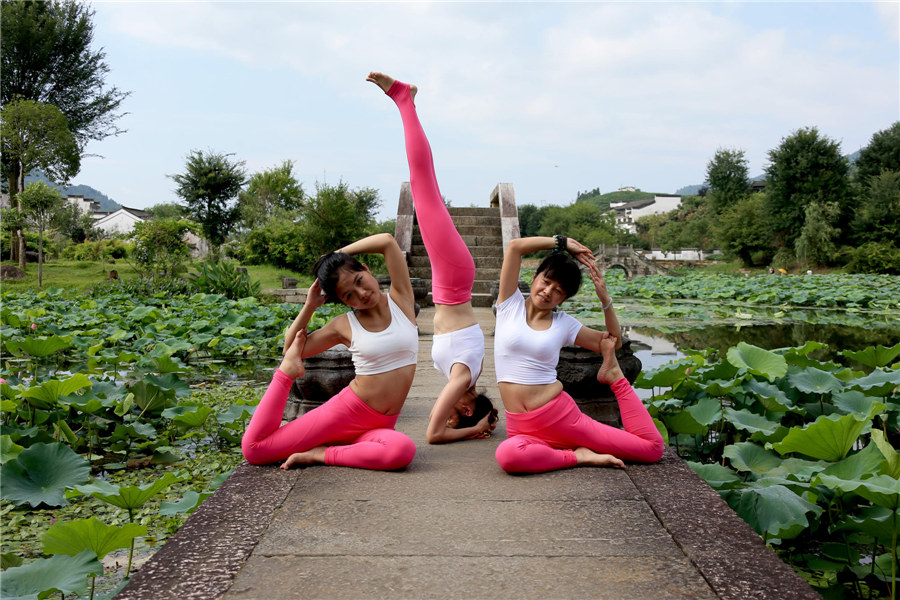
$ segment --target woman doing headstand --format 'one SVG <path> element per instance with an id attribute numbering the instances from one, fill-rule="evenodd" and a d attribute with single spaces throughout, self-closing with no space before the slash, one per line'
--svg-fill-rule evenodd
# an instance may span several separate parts
<path id="1" fill-rule="evenodd" d="M 414 378 L 418 349 L 418 334 L 414 314 L 414 298 L 405 259 L 391 234 L 379 234 L 365 238 L 320 258 L 314 269 L 317 278 L 309 290 L 305 304 L 286 334 L 283 360 L 254 414 L 242 439 L 243 455 L 251 463 L 260 465 L 283 460 L 282 468 L 308 464 L 328 464 L 380 470 L 393 470 L 408 466 L 416 451 L 414 441 L 394 427 Z M 315 355 L 338 344 L 348 345 L 357 375 L 349 385 L 324 404 L 281 427 L 282 416 L 293 379 L 304 374 L 302 358 Z M 389 294 L 383 294 L 377 281 L 366 267 L 350 255 L 382 253 L 392 282 Z M 337 317 L 307 336 L 306 327 L 314 312 L 327 300 L 343 302 L 354 310 Z"/>
<path id="2" fill-rule="evenodd" d="M 432 357 L 436 368 L 448 378 L 432 409 L 426 434 L 429 443 L 449 442 L 487 434 L 495 428 L 496 412 L 488 399 L 477 393 L 475 386 L 482 369 L 484 354 L 484 336 L 476 320 L 471 301 L 471 292 L 475 274 L 475 266 L 472 256 L 454 225 L 442 198 L 435 174 L 431 149 L 417 115 L 413 100 L 418 88 L 373 71 L 366 79 L 377 84 L 395 103 L 400 111 L 410 172 L 410 184 L 417 219 L 432 269 L 432 293 L 435 309 Z"/>
<path id="3" fill-rule="evenodd" d="M 495 450 L 498 463 L 506 472 L 540 472 L 582 465 L 625 467 L 623 461 L 657 462 L 663 454 L 664 443 L 649 414 L 623 374 L 615 356 L 615 349 L 621 346 L 621 331 L 604 281 L 590 251 L 580 243 L 562 236 L 514 239 L 508 244 L 502 265 L 496 316 L 495 343 L 495 365 L 502 399 L 505 407 L 508 438 Z M 624 430 L 599 423 L 581 412 L 555 375 L 560 348 L 573 344 L 603 354 L 603 363 L 597 375 L 598 381 L 610 384 L 620 408 Z M 558 305 L 576 293 L 581 282 L 581 269 L 561 250 L 566 250 L 588 268 L 603 308 L 607 331 L 601 332 L 581 325 L 577 320 L 563 312 L 553 312 Z M 537 268 L 527 299 L 517 287 L 522 255 L 544 249 L 556 249 Z"/>

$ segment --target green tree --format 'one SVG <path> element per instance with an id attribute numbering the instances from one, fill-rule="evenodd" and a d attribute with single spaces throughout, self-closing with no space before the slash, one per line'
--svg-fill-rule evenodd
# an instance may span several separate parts
<path id="1" fill-rule="evenodd" d="M 837 250 L 837 241 L 840 231 L 836 225 L 840 215 L 840 209 L 836 202 L 821 202 L 815 201 L 806 206 L 803 226 L 796 244 L 796 254 L 798 259 L 819 264 L 830 264 L 834 262 Z"/>
<path id="2" fill-rule="evenodd" d="M 853 223 L 853 227 L 857 240 L 862 243 L 869 242 L 881 242 L 896 245 L 900 237 L 900 171 L 882 170 L 879 174 L 869 177 L 859 202 Z"/>
<path id="3" fill-rule="evenodd" d="M 560 234 L 573 238 L 593 250 L 598 249 L 602 244 L 611 245 L 617 243 L 617 231 L 614 217 L 612 213 L 603 210 L 588 202 L 577 202 L 566 207 L 552 206 L 547 207 L 541 223 L 539 234 L 549 236 Z"/>
<path id="4" fill-rule="evenodd" d="M 820 134 L 815 127 L 799 129 L 790 136 L 783 139 L 779 147 L 769 152 L 770 165 L 766 169 L 767 182 L 766 189 L 769 207 L 773 221 L 776 246 L 793 249 L 802 229 L 806 213 L 806 207 L 813 202 L 837 202 L 842 220 L 849 220 L 851 214 L 849 180 L 848 176 L 849 168 L 847 161 L 841 154 L 839 144 Z"/>
<path id="5" fill-rule="evenodd" d="M 717 243 L 726 256 L 739 258 L 745 266 L 768 263 L 774 253 L 772 225 L 766 195 L 761 193 L 752 195 L 725 210 L 718 218 L 713 232 Z"/>
<path id="6" fill-rule="evenodd" d="M 19 195 L 20 206 L 28 219 L 37 227 L 39 236 L 38 255 L 38 287 L 42 287 L 42 267 L 43 263 L 44 233 L 54 215 L 62 206 L 64 202 L 56 189 L 41 182 L 34 182 L 27 186 Z"/>
<path id="7" fill-rule="evenodd" d="M 148 208 L 145 210 L 155 218 L 161 218 L 180 219 L 189 217 L 189 210 L 184 206 L 174 203 L 161 203 Z"/>
<path id="8" fill-rule="evenodd" d="M 102 236 L 102 231 L 98 230 L 94 225 L 95 222 L 91 215 L 84 212 L 74 203 L 70 202 L 64 202 L 60 209 L 55 213 L 52 223 L 53 228 L 62 236 L 69 239 L 75 244 L 79 244 L 89 239 L 94 240 Z"/>
<path id="9" fill-rule="evenodd" d="M 293 161 L 287 160 L 278 167 L 252 175 L 247 188 L 240 193 L 238 199 L 238 207 L 244 227 L 251 230 L 262 224 L 275 209 L 294 211 L 300 208 L 304 195 L 302 187 L 293 174 Z"/>
<path id="10" fill-rule="evenodd" d="M 367 235 L 374 224 L 374 214 L 380 204 L 377 191 L 369 188 L 350 190 L 347 184 L 342 181 L 336 185 L 316 184 L 316 196 L 304 200 L 300 211 L 301 215 L 300 223 L 303 233 L 302 239 L 297 241 L 306 248 L 306 255 L 312 259 L 311 265 L 321 255 L 334 250 Z"/>
<path id="11" fill-rule="evenodd" d="M 531 237 L 539 235 L 540 228 L 542 220 L 546 211 L 546 207 L 538 207 L 533 204 L 524 204 L 517 207 L 520 232 L 521 237 Z"/>
<path id="12" fill-rule="evenodd" d="M 887 129 L 878 132 L 873 135 L 867 147 L 861 150 L 856 162 L 856 180 L 863 185 L 871 178 L 877 176 L 884 170 L 895 171 L 900 171 L 900 120 Z"/>
<path id="13" fill-rule="evenodd" d="M 177 183 L 176 194 L 185 201 L 191 216 L 200 226 L 214 256 L 218 255 L 219 248 L 235 225 L 238 212 L 232 202 L 237 196 L 245 182 L 246 175 L 243 161 L 233 161 L 228 158 L 234 155 L 213 152 L 193 151 L 188 155 L 184 173 L 169 176 Z"/>
<path id="14" fill-rule="evenodd" d="M 103 49 L 92 50 L 94 27 L 92 21 L 94 14 L 89 5 L 81 2 L 49 0 L 2 0 L 2 19 L 3 32 L 0 38 L 0 69 L 4 75 L 0 99 L 4 106 L 18 98 L 33 100 L 55 105 L 64 115 L 82 153 L 87 143 L 123 133 L 115 124 L 124 114 L 119 112 L 122 103 L 129 94 L 112 87 L 106 87 L 106 77 L 109 72 Z"/>
<path id="15" fill-rule="evenodd" d="M 136 263 L 135 268 L 144 275 L 165 278 L 173 277 L 184 269 L 184 264 L 190 256 L 190 249 L 185 239 L 187 232 L 198 233 L 200 228 L 196 223 L 183 219 L 157 218 L 135 224 L 130 237 L 135 243 L 132 257 Z"/>
<path id="16" fill-rule="evenodd" d="M 750 194 L 750 185 L 748 161 L 743 150 L 719 148 L 707 165 L 707 175 L 706 180 L 709 186 L 707 198 L 715 215 L 719 214 L 728 207 L 732 206 Z"/>
<path id="17" fill-rule="evenodd" d="M 2 164 L 4 179 L 8 182 L 11 198 L 18 198 L 20 191 L 24 189 L 24 176 L 34 169 L 40 169 L 51 178 L 64 183 L 77 173 L 80 167 L 80 158 L 74 134 L 70 130 L 66 117 L 53 105 L 26 99 L 18 99 L 3 106 L 1 111 L 0 136 L 2 143 Z M 17 231 L 19 268 L 25 270 L 25 241 L 21 231 Z M 23 211 L 21 204 L 17 202 L 18 210 Z"/>

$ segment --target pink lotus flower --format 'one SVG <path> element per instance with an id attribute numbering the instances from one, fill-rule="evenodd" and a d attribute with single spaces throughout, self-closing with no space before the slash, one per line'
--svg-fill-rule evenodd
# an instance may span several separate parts
<path id="1" fill-rule="evenodd" d="M 37 329 L 37 325 L 34 323 L 33 322 L 30 326 L 32 330 L 36 330 Z"/>

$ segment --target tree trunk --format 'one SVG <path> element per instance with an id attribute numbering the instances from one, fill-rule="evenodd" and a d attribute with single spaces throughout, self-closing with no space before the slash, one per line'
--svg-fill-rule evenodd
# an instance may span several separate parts
<path id="1" fill-rule="evenodd" d="M 24 233 L 22 229 L 18 229 L 16 233 L 18 238 L 18 261 L 20 270 L 25 271 L 26 269 L 26 261 L 25 238 Z M 17 206 L 20 218 L 23 212 L 21 201 L 19 198 L 20 193 L 24 190 L 24 171 L 20 162 L 18 182 L 16 194 L 17 200 Z"/>
<path id="2" fill-rule="evenodd" d="M 38 286 L 40 290 L 42 287 L 42 277 L 43 255 L 43 228 L 39 228 L 39 237 L 38 260 Z"/>

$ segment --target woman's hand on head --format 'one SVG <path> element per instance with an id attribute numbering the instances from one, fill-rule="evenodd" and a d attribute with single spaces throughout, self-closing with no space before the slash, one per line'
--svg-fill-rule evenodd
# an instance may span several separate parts
<path id="1" fill-rule="evenodd" d="M 320 284 L 318 279 L 316 279 L 308 290 L 306 301 L 306 305 L 315 310 L 325 304 L 326 298 Z"/>
<path id="2" fill-rule="evenodd" d="M 566 250 L 579 262 L 590 268 L 590 267 L 595 259 L 591 250 L 579 242 L 571 238 L 567 238 Z"/>

